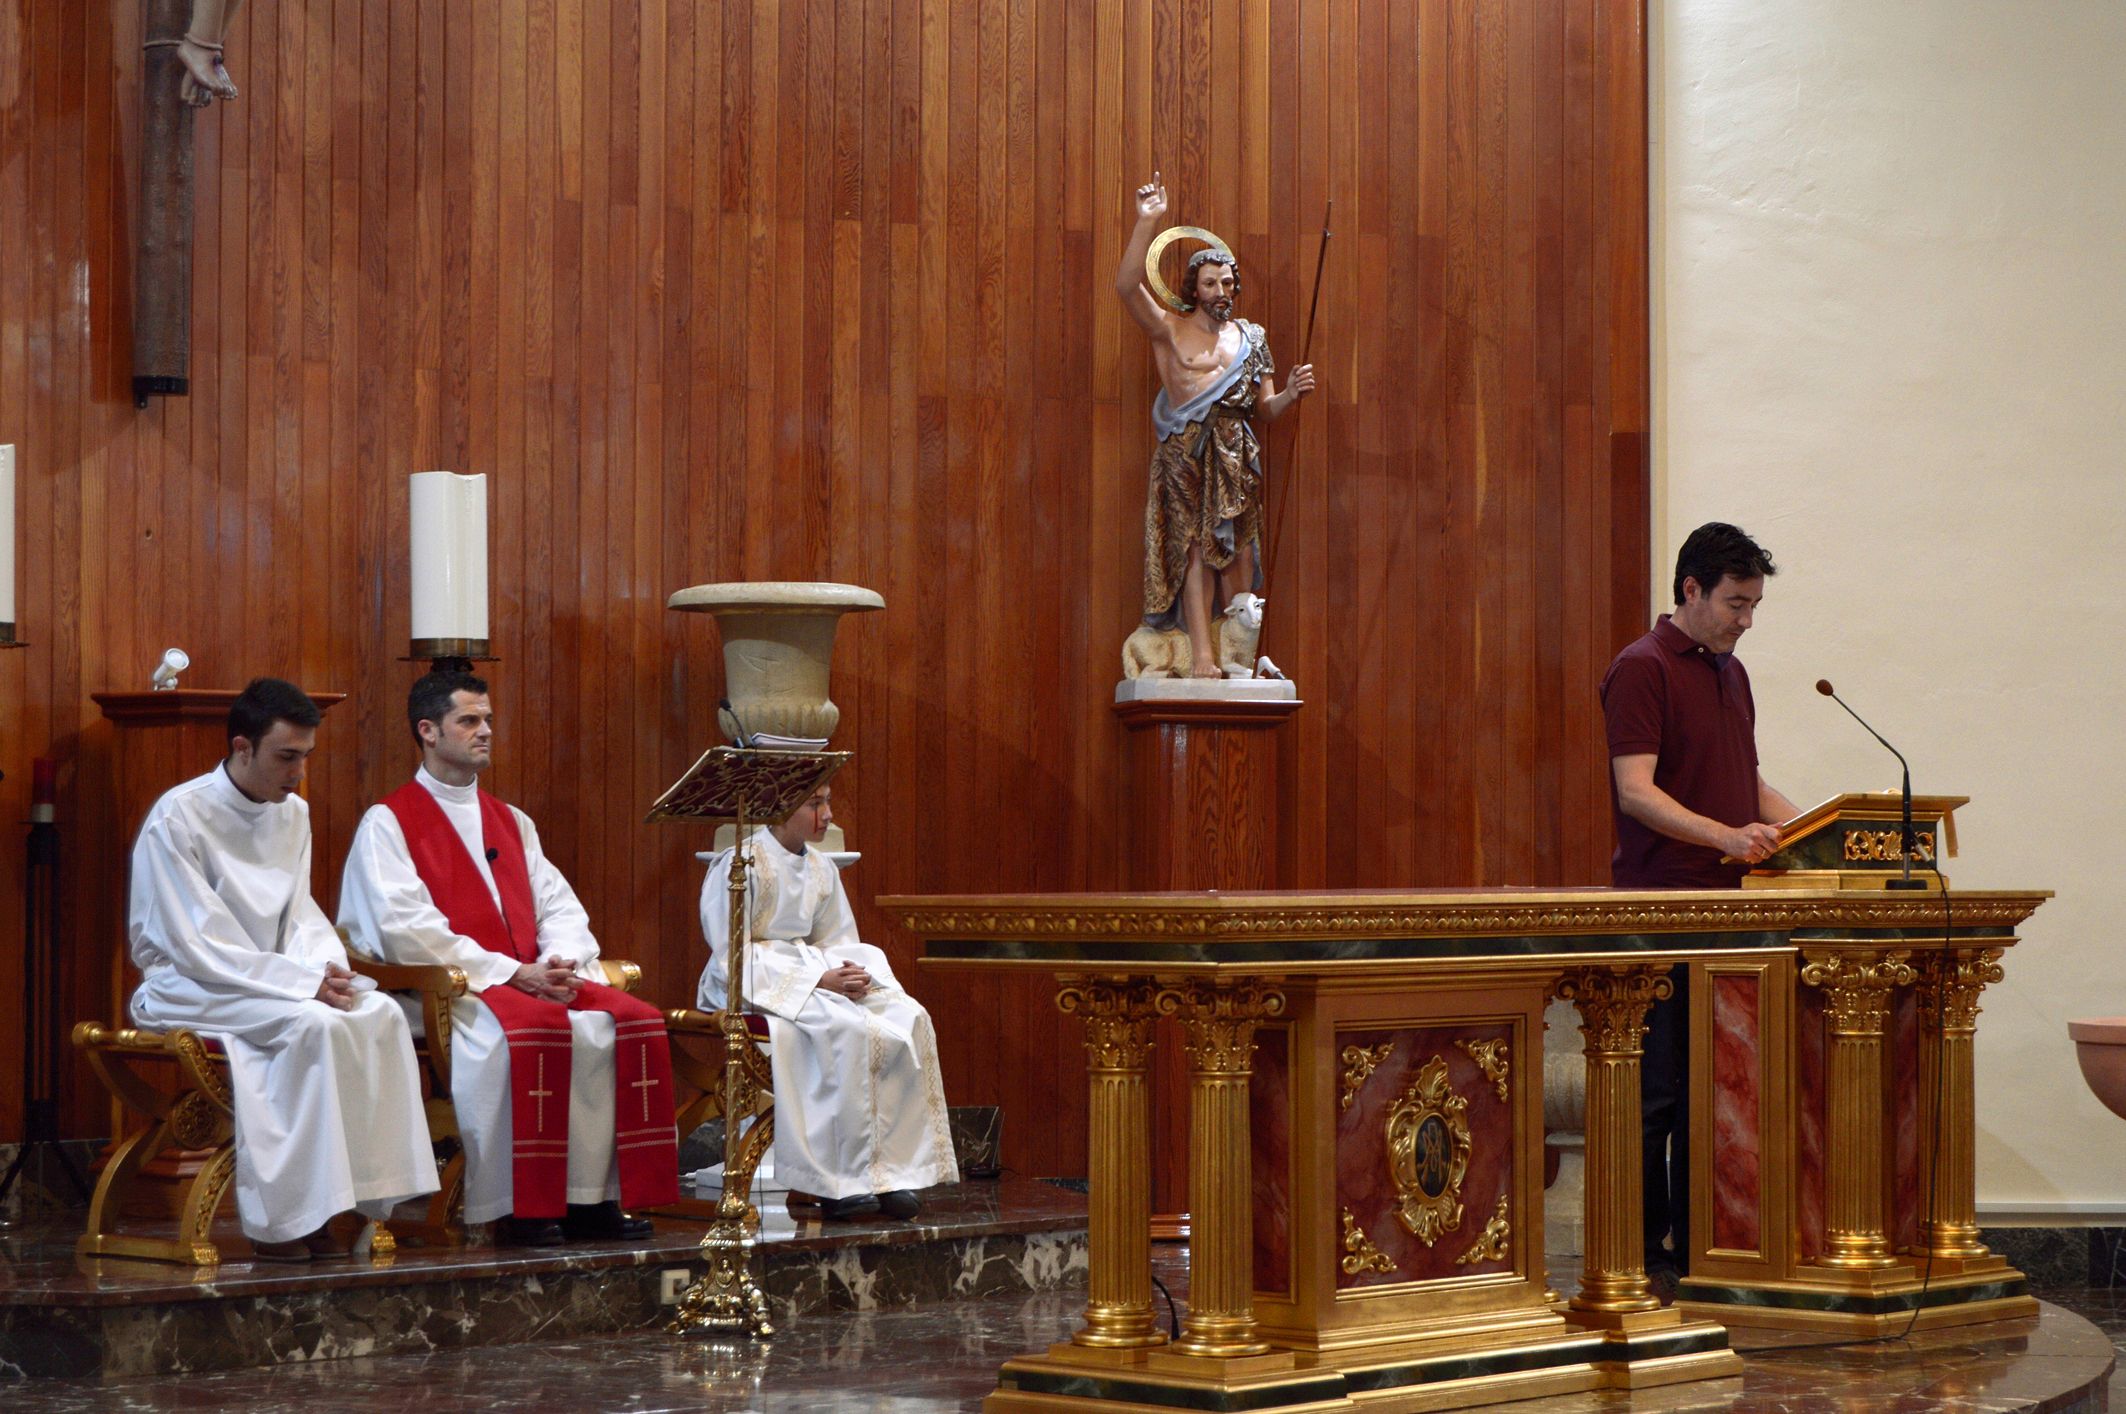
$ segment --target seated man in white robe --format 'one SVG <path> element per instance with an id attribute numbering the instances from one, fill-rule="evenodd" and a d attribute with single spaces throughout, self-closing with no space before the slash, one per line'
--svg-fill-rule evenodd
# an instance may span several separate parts
<path id="1" fill-rule="evenodd" d="M 896 1219 L 912 1218 L 920 1210 L 913 1189 L 958 1182 L 931 1017 L 898 983 L 883 951 L 861 942 L 836 866 L 815 848 L 832 821 L 829 789 L 823 786 L 781 825 L 752 834 L 746 884 L 751 905 L 744 1001 L 768 1020 L 775 1107 L 772 1155 L 777 1182 L 818 1197 L 827 1218 L 847 1218 L 876 1198 L 880 1211 Z M 699 1006 L 722 1010 L 728 995 L 731 848 L 715 857 L 701 896 L 701 918 L 711 955 L 700 981 Z"/>
<path id="2" fill-rule="evenodd" d="M 679 1197 L 669 1047 L 658 1009 L 606 985 L 586 913 L 564 876 L 545 855 L 530 817 L 479 789 L 478 777 L 492 762 L 493 715 L 486 682 L 469 673 L 431 673 L 417 680 L 408 698 L 408 720 L 423 755 L 416 777 L 366 813 L 354 836 L 342 883 L 340 922 L 360 952 L 397 964 L 449 964 L 466 972 L 469 994 L 452 1003 L 452 1096 L 466 1158 L 464 1216 L 467 1223 L 501 1222 L 502 1242 L 530 1246 L 648 1236 L 651 1223 L 622 1209 L 667 1204 Z"/>
<path id="3" fill-rule="evenodd" d="M 307 803 L 297 795 L 322 714 L 304 693 L 287 682 L 260 678 L 240 695 L 230 710 L 228 758 L 213 770 L 162 795 L 143 822 L 132 855 L 128 933 L 131 956 L 144 977 L 130 1004 L 137 1023 L 158 1032 L 186 1027 L 219 1041 L 227 1058 L 233 1102 L 237 1215 L 259 1258 L 285 1262 L 340 1254 L 326 1234 L 327 1221 L 350 1209 L 380 1220 L 400 1201 L 435 1192 L 438 1184 L 407 1025 L 400 1008 L 349 972 L 343 944 L 311 895 L 311 838 Z"/>

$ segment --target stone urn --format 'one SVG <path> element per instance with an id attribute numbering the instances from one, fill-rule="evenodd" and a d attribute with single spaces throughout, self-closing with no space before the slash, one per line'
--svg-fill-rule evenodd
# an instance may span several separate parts
<path id="1" fill-rule="evenodd" d="M 715 615 L 721 633 L 729 711 L 719 708 L 718 723 L 725 740 L 760 734 L 830 740 L 839 721 L 839 708 L 828 698 L 831 662 L 837 624 L 842 614 L 883 609 L 884 601 L 877 592 L 857 586 L 824 582 L 735 582 L 692 586 L 670 595 L 668 609 Z M 840 826 L 832 826 L 822 847 L 844 867 L 856 856 L 844 850 Z M 730 826 L 718 829 L 716 848 L 727 847 Z"/>
<path id="2" fill-rule="evenodd" d="M 2126 1119 L 2126 1016 L 2068 1021 L 2068 1031 L 2076 1046 L 2079 1064 L 2085 1079 L 2092 1091 L 2114 1114 Z"/>
<path id="3" fill-rule="evenodd" d="M 828 696 L 832 649 L 840 615 L 882 609 L 884 600 L 875 591 L 845 584 L 817 582 L 737 582 L 694 586 L 676 592 L 667 600 L 670 610 L 714 614 L 722 634 L 728 712 L 719 709 L 718 721 L 727 739 L 760 732 L 789 737 L 831 739 L 840 713 Z"/>

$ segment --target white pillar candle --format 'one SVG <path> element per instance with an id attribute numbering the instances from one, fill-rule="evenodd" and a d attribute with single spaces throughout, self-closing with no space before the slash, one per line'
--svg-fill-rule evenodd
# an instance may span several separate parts
<path id="1" fill-rule="evenodd" d="M 16 531 L 15 506 L 15 445 L 0 443 L 0 624 L 13 624 L 15 620 Z"/>
<path id="2" fill-rule="evenodd" d="M 484 474 L 460 475 L 442 470 L 410 475 L 411 638 L 418 644 L 441 642 L 485 644 L 489 636 L 488 603 L 487 502 Z"/>

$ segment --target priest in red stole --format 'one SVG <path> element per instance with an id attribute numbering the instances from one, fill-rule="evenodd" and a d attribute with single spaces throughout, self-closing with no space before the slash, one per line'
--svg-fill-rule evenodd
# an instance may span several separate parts
<path id="1" fill-rule="evenodd" d="M 678 1197 L 678 1167 L 668 1045 L 660 1011 L 605 984 L 586 913 L 560 871 L 545 856 L 530 817 L 479 789 L 476 778 L 492 761 L 493 716 L 486 682 L 468 673 L 429 673 L 410 692 L 407 717 L 424 756 L 415 778 L 366 812 L 356 832 L 343 878 L 339 920 L 358 950 L 391 963 L 455 965 L 467 974 L 469 995 L 452 1003 L 452 1095 L 466 1154 L 465 1221 L 501 1221 L 501 1240 L 526 1246 L 648 1235 L 649 1222 L 622 1210 L 670 1203 Z"/>

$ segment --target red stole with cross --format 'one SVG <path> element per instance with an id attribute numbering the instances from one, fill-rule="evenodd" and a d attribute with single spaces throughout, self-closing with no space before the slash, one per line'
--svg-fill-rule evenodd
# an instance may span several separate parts
<path id="1" fill-rule="evenodd" d="M 509 984 L 491 986 L 476 995 L 498 1017 L 509 1049 L 513 1128 L 513 1214 L 522 1218 L 559 1217 L 565 1212 L 571 1045 L 567 1010 L 605 1011 L 616 1017 L 616 1153 L 622 1204 L 635 1209 L 677 1201 L 678 1181 L 670 1059 L 663 1017 L 653 1006 L 607 985 L 579 980 L 577 995 L 568 1006 L 528 994 Z M 416 779 L 383 800 L 398 821 L 416 870 L 453 930 L 488 949 L 527 964 L 538 960 L 537 919 L 522 836 L 506 805 L 485 792 L 477 792 L 483 839 L 495 886 L 492 893 L 456 829 L 430 792 Z"/>

